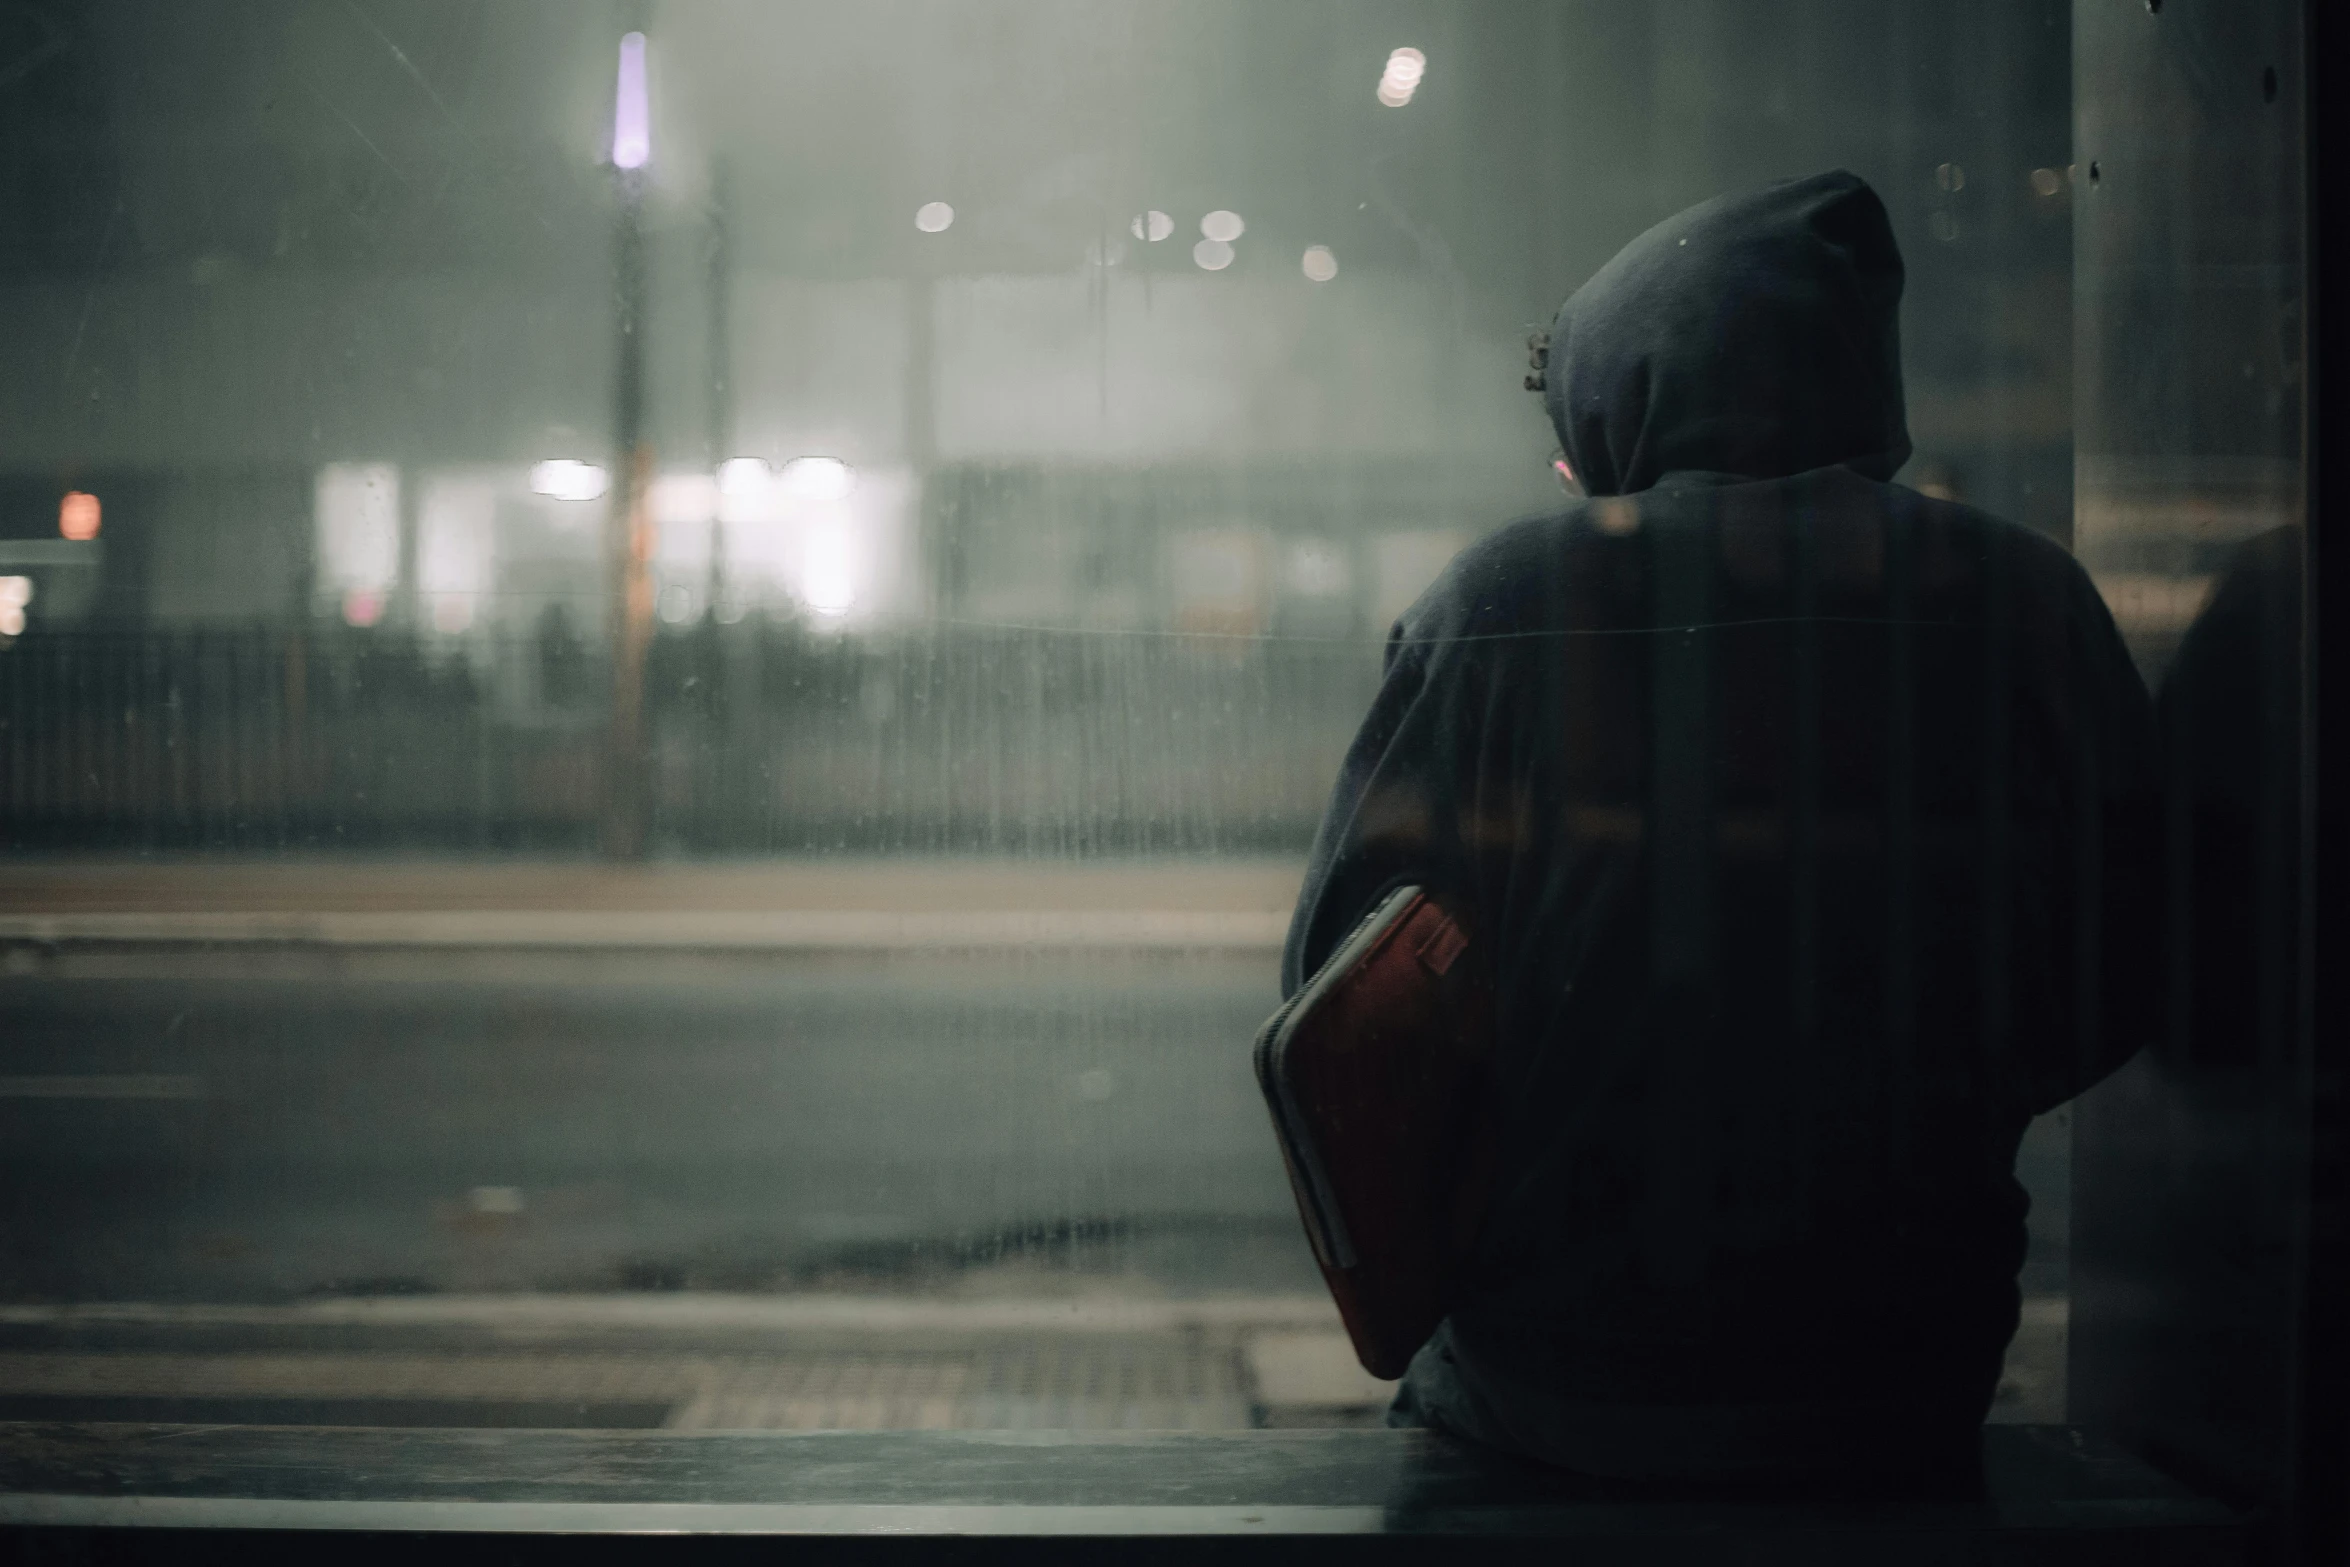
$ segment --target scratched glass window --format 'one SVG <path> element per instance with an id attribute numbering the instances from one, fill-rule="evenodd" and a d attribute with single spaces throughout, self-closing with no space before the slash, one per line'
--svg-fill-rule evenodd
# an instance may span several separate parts
<path id="1" fill-rule="evenodd" d="M 484 1425 L 881 1426 L 1376 1425 L 1390 1391 L 1356 1367 L 1309 1252 L 1249 1060 L 1316 825 L 1380 678 L 1387 630 L 1464 545 L 1561 499 L 1543 400 L 1525 389 L 1527 332 L 1642 228 L 1714 193 L 1843 165 L 1881 193 L 1907 264 L 1908 485 L 2019 521 L 2082 554 L 2147 672 L 2164 669 L 2235 542 L 2289 512 L 2283 453 L 2196 471 L 2225 505 L 2146 500 L 2173 470 L 2077 461 L 2073 380 L 2074 165 L 2068 8 L 2058 3 L 1586 6 L 1232 0 L 862 4 L 23 1 L 0 9 L 0 1300 L 22 1353 L 0 1356 L 0 1415 Z M 2070 1130 L 2060 1111 L 2025 1142 L 2034 1238 L 2001 1417 L 2062 1416 Z"/>

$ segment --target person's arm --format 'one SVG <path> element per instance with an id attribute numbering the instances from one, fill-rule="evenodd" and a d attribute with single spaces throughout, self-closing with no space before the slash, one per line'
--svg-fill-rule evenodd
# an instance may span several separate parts
<path id="1" fill-rule="evenodd" d="M 1492 715 L 1486 709 L 1489 666 L 1499 654 L 1497 644 L 1462 638 L 1466 620 L 1442 583 L 1398 623 L 1388 642 L 1382 685 L 1347 754 L 1315 841 L 1284 951 L 1282 981 L 1284 996 L 1294 994 L 1385 892 L 1413 883 L 1467 902 L 1478 894 L 1466 823 L 1472 821 Z"/>

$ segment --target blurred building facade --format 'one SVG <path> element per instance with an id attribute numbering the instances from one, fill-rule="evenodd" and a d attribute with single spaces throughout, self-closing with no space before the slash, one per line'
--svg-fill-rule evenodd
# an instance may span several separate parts
<path id="1" fill-rule="evenodd" d="M 652 40 L 644 317 L 657 637 L 648 688 L 676 842 L 964 841 L 963 814 L 1052 838 L 1066 809 L 1126 842 L 1303 841 L 1373 674 L 1384 628 L 1462 542 L 1553 499 L 1540 406 L 1520 389 L 1523 335 L 1633 232 L 1706 194 L 1841 163 L 1883 191 L 1907 255 L 1913 478 L 2068 538 L 2072 521 L 2069 17 L 2050 0 L 1752 7 L 1724 0 L 1577 8 L 1504 0 L 1462 4 L 805 5 L 255 7 L 230 19 L 129 0 L 77 10 L 24 8 L 25 73 L 0 154 L 16 192 L 0 225 L 0 560 L 27 583 L 26 630 L 0 659 L 9 726 L 12 833 L 186 835 L 123 778 L 209 768 L 178 748 L 230 748 L 215 773 L 277 776 L 277 805 L 224 783 L 218 811 L 260 834 L 559 835 L 600 718 L 615 395 L 612 51 L 630 26 Z M 1203 703 L 1225 727 L 1112 758 L 1117 723 Z M 1410 104 L 1378 101 L 1382 62 L 1407 43 L 1430 62 Z M 812 456 L 846 464 L 845 495 L 795 492 L 787 464 Z M 1064 793 L 1021 793 L 987 748 L 1036 759 Z M 58 538 L 65 493 L 99 497 L 99 537 Z M 1246 220 L 1213 269 L 1194 247 L 1211 212 Z M 387 789 L 388 773 L 456 748 L 476 759 Z M 741 777 L 714 827 L 704 773 Z M 446 739 L 391 746 L 394 713 Z M 545 494 L 548 462 L 597 479 Z"/>

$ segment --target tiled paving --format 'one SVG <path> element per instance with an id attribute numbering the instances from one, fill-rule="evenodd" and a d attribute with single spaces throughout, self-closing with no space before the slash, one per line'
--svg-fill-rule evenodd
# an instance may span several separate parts
<path id="1" fill-rule="evenodd" d="M 1336 1396 L 1333 1419 L 1352 1424 L 1385 1396 L 1378 1384 L 1279 1373 L 1292 1358 L 1320 1365 L 1346 1349 L 1322 1307 L 1283 1297 L 1185 1306 L 1161 1302 L 881 1301 L 671 1299 L 678 1310 L 598 1313 L 595 1300 L 516 1298 L 381 1312 L 255 1308 L 7 1309 L 11 1338 L 0 1354 L 0 1417 L 179 1418 L 261 1423 L 661 1424 L 678 1429 L 1242 1429 L 1269 1422 L 1256 1382 L 1269 1365 L 1290 1403 Z M 1313 1409 L 1283 1407 L 1279 1423 L 1316 1423 Z"/>
<path id="2" fill-rule="evenodd" d="M 386 1301 L 384 1315 L 224 1308 L 127 1308 L 108 1318 L 0 1311 L 16 1335 L 0 1354 L 0 1418 L 212 1420 L 261 1424 L 662 1425 L 675 1429 L 1075 1429 L 1202 1430 L 1375 1424 L 1393 1387 L 1363 1374 L 1336 1325 L 1310 1319 L 1296 1300 L 1225 1301 L 1203 1310 L 1146 1301 L 1079 1311 L 1060 1301 L 906 1301 L 894 1317 L 867 1302 L 854 1329 L 840 1301 L 673 1301 L 678 1311 L 598 1314 L 593 1299 L 535 1304 L 525 1297 L 431 1317 Z M 2029 1301 L 1993 1420 L 2061 1419 L 2065 1319 L 2060 1300 Z M 138 1336 L 108 1344 L 87 1337 L 105 1323 Z M 23 1337 L 26 1329 L 60 1335 L 45 1343 Z"/>
<path id="3" fill-rule="evenodd" d="M 45 1352 L 0 1354 L 0 1400 L 87 1400 L 93 1409 L 124 1400 L 220 1401 L 249 1408 L 265 1402 L 439 1405 L 459 1401 L 527 1406 L 668 1407 L 665 1424 L 680 1429 L 889 1429 L 1034 1428 L 1237 1429 L 1253 1424 L 1247 1367 L 1237 1346 L 1189 1340 L 1036 1340 L 962 1349 L 849 1348 L 775 1355 L 129 1353 Z"/>

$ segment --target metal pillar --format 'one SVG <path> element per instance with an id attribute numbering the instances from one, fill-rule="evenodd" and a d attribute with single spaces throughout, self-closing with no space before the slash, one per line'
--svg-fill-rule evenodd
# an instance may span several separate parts
<path id="1" fill-rule="evenodd" d="M 616 170 L 619 197 L 615 289 L 617 339 L 615 457 L 605 538 L 612 687 L 600 817 L 600 848 L 609 859 L 642 859 L 650 838 L 651 790 L 645 700 L 645 667 L 652 634 L 653 600 L 649 566 L 653 541 L 648 501 L 653 459 L 645 428 L 644 358 L 646 270 L 643 218 L 644 171 Z"/>

